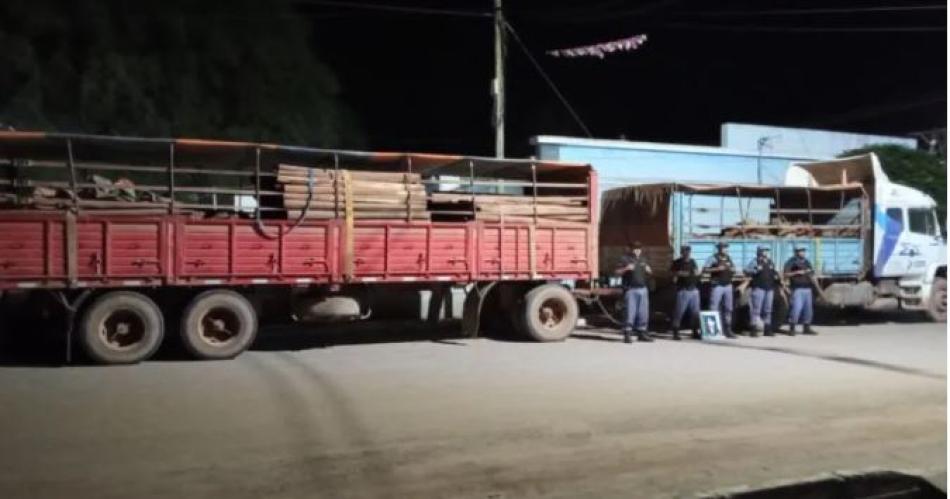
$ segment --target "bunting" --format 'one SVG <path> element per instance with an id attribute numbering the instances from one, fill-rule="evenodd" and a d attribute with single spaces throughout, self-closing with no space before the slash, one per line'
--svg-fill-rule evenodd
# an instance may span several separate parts
<path id="1" fill-rule="evenodd" d="M 590 45 L 545 51 L 547 54 L 554 57 L 596 57 L 602 59 L 608 54 L 616 52 L 629 52 L 637 49 L 647 41 L 647 34 L 641 34 L 626 38 Z"/>

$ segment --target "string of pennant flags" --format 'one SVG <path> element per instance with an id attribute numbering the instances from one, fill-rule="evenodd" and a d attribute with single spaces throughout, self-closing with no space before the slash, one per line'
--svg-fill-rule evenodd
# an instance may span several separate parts
<path id="1" fill-rule="evenodd" d="M 607 54 L 611 54 L 615 52 L 629 52 L 637 49 L 643 45 L 647 40 L 647 34 L 640 34 L 634 36 L 595 44 L 568 48 L 549 50 L 545 52 L 550 56 L 557 57 L 575 58 L 578 57 L 595 57 L 603 60 Z"/>

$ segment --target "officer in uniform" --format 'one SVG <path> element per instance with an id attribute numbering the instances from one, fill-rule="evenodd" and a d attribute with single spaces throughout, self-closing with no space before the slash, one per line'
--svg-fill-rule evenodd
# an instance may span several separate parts
<path id="1" fill-rule="evenodd" d="M 672 263 L 671 271 L 676 289 L 676 297 L 672 320 L 673 340 L 681 340 L 679 332 L 683 316 L 687 315 L 694 339 L 700 339 L 699 329 L 700 295 L 697 287 L 700 274 L 697 263 L 691 257 L 691 246 L 683 245 L 680 250 L 682 255 Z"/>
<path id="2" fill-rule="evenodd" d="M 814 271 L 811 263 L 806 257 L 806 248 L 798 245 L 795 249 L 795 255 L 786 262 L 784 268 L 784 275 L 789 281 L 791 289 L 791 298 L 789 318 L 789 335 L 796 335 L 795 327 L 799 324 L 803 324 L 803 333 L 809 335 L 817 334 L 811 327 L 813 315 L 813 275 Z"/>
<path id="3" fill-rule="evenodd" d="M 734 274 L 735 267 L 727 251 L 728 243 L 721 242 L 716 245 L 718 251 L 707 259 L 703 269 L 711 275 L 710 309 L 720 313 L 722 320 L 724 336 L 731 339 L 736 338 L 732 331 L 733 293 L 732 278 Z"/>
<path id="4" fill-rule="evenodd" d="M 636 332 L 639 341 L 647 342 L 654 341 L 647 331 L 649 311 L 649 298 L 648 281 L 653 271 L 642 254 L 642 244 L 638 241 L 627 249 L 627 253 L 622 256 L 614 274 L 621 276 L 626 308 L 626 315 L 623 331 L 625 343 L 630 343 L 632 330 Z"/>
<path id="5" fill-rule="evenodd" d="M 775 331 L 772 319 L 774 292 L 779 277 L 774 265 L 769 256 L 769 248 L 765 246 L 758 246 L 756 258 L 750 261 L 744 269 L 745 274 L 751 278 L 750 323 L 752 329 L 750 335 L 754 337 L 758 336 L 758 323 L 761 322 L 761 329 L 766 336 L 773 336 Z"/>

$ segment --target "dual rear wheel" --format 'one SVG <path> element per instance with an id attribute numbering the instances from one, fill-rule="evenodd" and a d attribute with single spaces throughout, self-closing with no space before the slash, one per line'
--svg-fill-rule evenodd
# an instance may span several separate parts
<path id="1" fill-rule="evenodd" d="M 518 305 L 515 314 L 515 327 L 530 339 L 540 342 L 550 342 L 563 341 L 574 331 L 579 315 L 579 308 L 576 300 L 569 290 L 563 286 L 556 284 L 545 284 L 531 289 L 526 293 Z"/>
<path id="2" fill-rule="evenodd" d="M 153 300 L 142 293 L 130 291 L 112 291 L 99 296 L 87 307 L 78 324 L 80 341 L 89 357 L 98 363 L 111 364 L 132 364 L 148 359 L 159 349 L 165 334 L 165 326 L 162 312 Z M 252 305 L 240 294 L 231 290 L 217 289 L 203 292 L 195 296 L 185 308 L 181 317 L 180 336 L 185 349 L 197 359 L 225 359 L 235 357 L 250 346 L 257 333 L 257 315 Z"/>

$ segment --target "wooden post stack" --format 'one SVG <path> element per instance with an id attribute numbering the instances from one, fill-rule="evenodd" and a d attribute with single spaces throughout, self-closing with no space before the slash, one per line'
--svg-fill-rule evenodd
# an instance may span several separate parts
<path id="1" fill-rule="evenodd" d="M 289 218 L 298 218 L 306 207 L 306 218 L 342 218 L 349 204 L 356 219 L 395 219 L 428 220 L 430 216 L 427 207 L 426 192 L 418 173 L 378 172 L 311 168 L 280 164 L 277 179 L 283 190 L 283 202 Z"/>
<path id="2" fill-rule="evenodd" d="M 430 199 L 434 205 L 447 206 L 456 206 L 458 210 L 471 209 L 474 202 L 475 219 L 490 221 L 533 222 L 536 216 L 537 221 L 578 222 L 589 222 L 589 214 L 586 196 L 533 196 L 529 195 L 469 194 L 442 192 L 430 193 Z"/>

